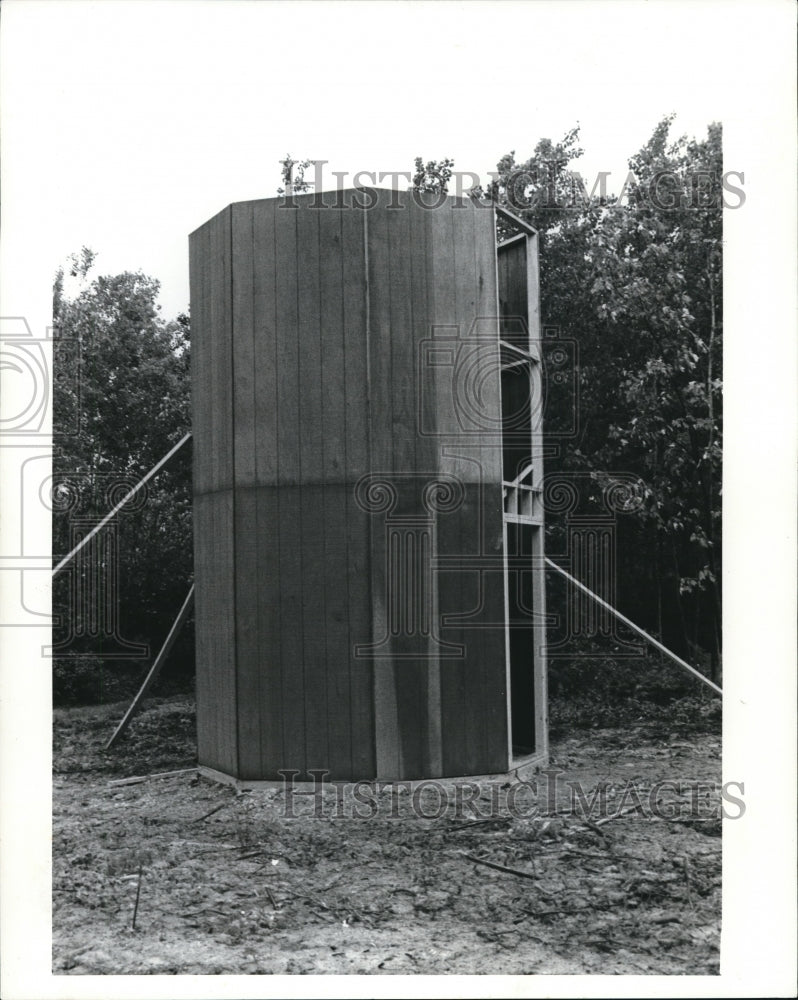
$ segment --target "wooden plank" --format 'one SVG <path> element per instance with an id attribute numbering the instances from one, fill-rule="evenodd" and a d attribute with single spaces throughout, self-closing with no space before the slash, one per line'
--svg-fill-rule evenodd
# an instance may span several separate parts
<path id="1" fill-rule="evenodd" d="M 236 640 L 234 595 L 235 591 L 234 524 L 234 499 L 232 490 L 225 490 L 216 495 L 215 500 L 218 504 L 217 534 L 220 546 L 217 576 L 216 599 L 220 612 L 216 671 L 219 682 L 218 695 L 221 709 L 220 716 L 220 756 L 222 769 L 234 774 L 238 765 L 238 703 L 236 687 Z"/>
<path id="2" fill-rule="evenodd" d="M 211 233 L 209 286 L 210 302 L 210 345 L 209 356 L 211 363 L 211 414 L 212 428 L 210 438 L 212 444 L 210 489 L 230 489 L 233 481 L 233 426 L 231 262 L 231 211 L 229 207 L 212 219 Z"/>
<path id="3" fill-rule="evenodd" d="M 451 411 L 440 415 L 440 424 L 453 430 L 460 427 L 456 407 L 457 357 L 462 348 L 464 332 L 458 325 L 456 294 L 453 218 L 452 202 L 448 201 L 441 207 L 427 210 L 429 231 L 428 256 L 430 271 L 429 285 L 432 291 L 432 322 L 437 326 L 455 327 L 457 339 L 451 346 L 454 352 L 453 364 L 447 367 L 439 366 L 434 369 L 434 386 L 436 405 L 441 407 L 450 406 Z M 463 765 L 467 755 L 463 675 L 466 659 L 442 658 L 440 664 L 442 762 L 444 774 L 464 774 Z M 462 609 L 462 578 L 457 570 L 451 568 L 437 575 L 439 610 L 442 618 L 460 613 Z M 438 514 L 437 521 L 438 554 L 444 556 L 458 556 L 462 550 L 459 517 L 455 515 Z M 460 646 L 464 643 L 463 630 L 455 625 L 441 628 L 441 639 Z M 441 456 L 440 469 L 455 475 L 460 468 L 461 461 Z M 464 444 L 462 432 L 447 439 L 446 444 Z"/>
<path id="4" fill-rule="evenodd" d="M 321 397 L 321 421 L 323 429 L 323 448 L 321 474 L 324 482 L 339 483 L 345 481 L 347 468 L 346 404 L 347 400 L 345 377 L 347 360 L 347 348 L 344 321 L 344 302 L 342 246 L 342 210 L 327 208 L 312 211 L 317 216 L 319 229 L 318 240 L 321 371 L 320 375 Z"/>
<path id="5" fill-rule="evenodd" d="M 260 775 L 277 779 L 279 769 L 284 766 L 283 753 L 284 711 L 283 700 L 283 666 L 281 658 L 280 543 L 279 500 L 274 487 L 279 478 L 279 385 L 278 356 L 280 349 L 276 318 L 278 277 L 275 253 L 277 200 L 271 199 L 252 202 L 253 224 L 253 280 L 255 423 L 255 477 L 258 487 L 256 492 L 257 624 L 257 650 L 259 675 Z M 283 307 L 282 317 L 288 311 Z"/>
<path id="6" fill-rule="evenodd" d="M 210 645 L 212 640 L 211 601 L 212 574 L 210 568 L 211 497 L 206 493 L 194 496 L 193 509 L 194 537 L 195 614 L 195 671 L 198 759 L 201 763 L 209 763 L 215 759 L 213 726 L 212 673 L 212 661 Z"/>
<path id="7" fill-rule="evenodd" d="M 315 210 L 304 204 L 297 213 L 298 320 L 300 420 L 300 495 L 302 583 L 301 619 L 302 623 L 305 712 L 306 768 L 323 770 L 327 765 L 327 678 L 325 576 L 324 555 L 325 548 L 324 491 L 322 476 L 324 457 L 324 429 L 322 419 L 322 380 L 319 241 L 319 218 L 321 210 Z"/>
<path id="8" fill-rule="evenodd" d="M 300 489 L 283 485 L 278 488 L 280 606 L 279 653 L 282 666 L 281 677 L 281 711 L 284 719 L 283 734 L 283 767 L 304 772 L 306 764 L 305 721 L 305 694 L 303 660 L 301 526 L 299 504 Z"/>
<path id="9" fill-rule="evenodd" d="M 527 264 L 527 312 L 530 340 L 533 346 L 540 340 L 541 332 L 540 311 L 539 276 L 538 235 L 529 236 L 526 246 Z"/>
<path id="10" fill-rule="evenodd" d="M 423 473 L 435 472 L 418 467 L 416 452 L 416 349 L 413 320 L 412 241 L 409 205 L 412 199 L 407 193 L 397 193 L 398 208 L 383 210 L 387 225 L 390 326 L 390 354 L 393 452 L 392 466 L 398 476 L 414 475 L 412 490 L 412 514 L 429 517 L 423 503 Z M 423 587 L 421 540 L 415 532 L 406 531 L 401 603 L 413 616 L 408 635 L 401 638 L 396 647 L 405 655 L 420 651 L 419 659 L 402 660 L 394 665 L 393 679 L 400 750 L 401 777 L 418 777 L 423 775 L 427 733 L 426 675 L 428 670 L 421 638 L 421 600 L 427 601 Z"/>
<path id="11" fill-rule="evenodd" d="M 260 777 L 261 746 L 259 654 L 257 628 L 258 590 L 257 531 L 257 514 L 254 488 L 256 468 L 254 300 L 254 254 L 253 215 L 251 203 L 241 203 L 231 206 L 231 239 L 232 261 L 231 289 L 233 314 L 232 319 L 233 439 L 235 496 L 233 509 L 234 525 L 234 596 L 235 656 L 234 669 L 237 697 L 238 757 L 236 775 L 240 778 Z"/>
<path id="12" fill-rule="evenodd" d="M 476 615 L 465 624 L 458 640 L 464 644 L 465 654 L 461 675 L 463 718 L 465 737 L 461 766 L 465 774 L 483 773 L 487 755 L 485 721 L 483 703 L 487 665 L 485 636 L 482 627 L 480 574 L 478 570 L 464 569 L 459 573 L 460 611 L 463 615 L 473 611 Z M 456 322 L 464 338 L 473 343 L 474 357 L 478 359 L 479 386 L 493 374 L 495 347 L 492 336 L 486 337 L 482 326 L 476 326 L 479 291 L 476 270 L 476 223 L 474 206 L 452 208 L 455 312 Z M 480 460 L 484 432 L 492 436 L 489 397 L 473 401 L 475 411 L 482 419 L 474 434 L 463 440 L 460 460 L 454 473 L 465 483 L 466 501 L 450 518 L 457 520 L 459 528 L 459 552 L 465 562 L 470 556 L 478 554 L 480 535 L 480 492 L 483 475 Z"/>
<path id="13" fill-rule="evenodd" d="M 475 268 L 473 284 L 475 298 L 474 313 L 480 320 L 479 329 L 480 337 L 493 344 L 491 358 L 485 365 L 487 377 L 480 380 L 483 405 L 487 415 L 495 419 L 499 418 L 501 404 L 498 339 L 500 331 L 498 299 L 497 266 L 493 213 L 474 209 L 474 252 Z M 494 430 L 479 440 L 479 446 L 475 454 L 478 459 L 483 483 L 501 482 L 501 440 L 500 429 L 491 424 Z"/>
<path id="14" fill-rule="evenodd" d="M 260 713 L 261 701 L 261 671 L 258 629 L 260 604 L 258 546 L 260 531 L 257 515 L 257 500 L 256 487 L 240 487 L 236 489 L 234 510 L 235 524 L 235 660 L 234 667 L 237 697 L 238 760 L 236 774 L 240 778 L 261 778 L 261 760 L 262 756 L 261 735 L 263 724 Z"/>
<path id="15" fill-rule="evenodd" d="M 370 457 L 372 474 L 391 483 L 394 469 L 393 444 L 393 424 L 391 298 L 391 272 L 393 265 L 389 243 L 387 209 L 383 203 L 366 211 L 368 265 L 369 333 L 368 355 L 371 402 Z M 390 636 L 381 656 L 373 661 L 376 728 L 377 773 L 379 777 L 394 778 L 402 775 L 401 743 L 396 692 L 396 662 L 387 656 L 396 646 Z M 371 583 L 373 595 L 372 628 L 377 643 L 389 633 L 390 602 L 396 600 L 395 584 L 388 575 L 389 563 L 384 515 L 375 514 L 370 518 L 371 536 Z"/>
<path id="16" fill-rule="evenodd" d="M 421 397 L 419 408 L 421 429 L 429 444 L 431 467 L 437 471 L 443 468 L 442 450 L 444 442 L 441 436 L 443 430 L 455 426 L 455 414 L 445 410 L 445 403 L 452 401 L 452 367 L 442 368 L 435 363 L 439 354 L 440 331 L 435 329 L 436 324 L 451 324 L 455 320 L 450 310 L 448 316 L 438 300 L 441 269 L 437 261 L 439 249 L 439 235 L 434 223 L 441 210 L 419 207 L 424 239 L 419 241 L 420 261 L 425 272 L 426 312 L 425 318 L 427 343 L 420 363 L 418 391 Z M 446 749 L 449 712 L 448 705 L 444 704 L 444 674 L 450 675 L 452 670 L 451 660 L 446 665 L 436 651 L 427 689 L 429 767 L 432 776 L 446 775 L 448 762 Z M 430 610 L 433 641 L 451 642 L 453 634 L 442 626 L 442 617 L 446 602 L 446 575 L 439 571 L 433 573 L 432 597 Z M 433 560 L 447 552 L 446 536 L 441 536 L 440 521 L 436 518 L 433 549 Z M 456 357 L 457 342 L 444 345 L 452 348 Z"/>
<path id="17" fill-rule="evenodd" d="M 205 612 L 207 642 L 207 683 L 206 706 L 209 723 L 209 748 L 208 759 L 212 766 L 224 768 L 223 704 L 221 694 L 220 672 L 222 668 L 219 645 L 223 609 L 220 602 L 219 569 L 221 543 L 219 517 L 219 495 L 215 492 L 208 495 L 208 526 L 209 534 L 207 542 L 208 556 L 204 574 L 208 584 L 208 599 Z"/>
<path id="18" fill-rule="evenodd" d="M 258 589 L 257 627 L 258 635 L 258 656 L 260 673 L 259 712 L 261 723 L 261 776 L 277 780 L 279 768 L 290 766 L 284 761 L 283 729 L 294 724 L 294 712 L 283 703 L 283 670 L 297 669 L 295 664 L 283 664 L 281 654 L 282 619 L 281 598 L 279 497 L 277 488 L 271 485 L 257 488 L 257 535 Z"/>
<path id="19" fill-rule="evenodd" d="M 235 702 L 233 649 L 232 518 L 226 516 L 227 509 L 232 515 L 232 496 L 218 493 L 223 476 L 231 473 L 231 381 L 230 235 L 229 212 L 225 209 L 192 236 L 194 251 L 192 263 L 193 344 L 194 412 L 196 416 L 195 507 L 195 558 L 197 589 L 197 668 L 199 753 L 204 761 L 235 769 Z M 227 439 L 227 471 L 216 450 Z"/>
<path id="20" fill-rule="evenodd" d="M 219 758 L 224 770 L 234 774 L 238 765 L 236 669 L 234 513 L 234 430 L 232 298 L 232 210 L 230 205 L 215 217 L 212 241 L 211 290 L 212 299 L 213 415 L 215 430 L 214 477 L 212 484 L 219 493 L 215 499 L 217 544 L 215 600 L 219 617 L 214 670 L 218 685 L 219 712 L 218 717 Z"/>
<path id="21" fill-rule="evenodd" d="M 252 202 L 254 259 L 253 274 L 253 285 L 255 396 L 255 480 L 260 485 L 274 485 L 278 480 L 278 417 L 279 389 L 276 324 L 275 317 L 277 270 L 275 264 L 275 225 L 276 199 Z"/>
<path id="22" fill-rule="evenodd" d="M 534 644 L 533 662 L 534 676 L 534 708 L 536 752 L 548 756 L 548 699 L 546 635 L 545 544 L 544 527 L 531 527 L 532 535 L 532 559 L 533 563 L 532 590 L 532 597 L 534 613 L 538 623 L 533 634 Z"/>
<path id="23" fill-rule="evenodd" d="M 388 229 L 388 213 L 384 205 L 379 204 L 365 212 L 367 226 L 369 299 L 369 381 L 372 405 L 371 446 L 371 472 L 389 474 L 394 470 L 393 449 L 393 421 L 391 301 L 391 274 L 393 263 L 391 256 Z"/>
<path id="24" fill-rule="evenodd" d="M 396 196 L 401 207 L 383 210 L 387 228 L 389 304 L 389 343 L 386 347 L 389 353 L 391 379 L 389 387 L 391 408 L 392 467 L 400 472 L 418 469 L 416 458 L 416 347 L 414 338 L 413 307 L 412 242 L 410 206 L 412 200 L 408 194 L 397 192 Z"/>
<path id="25" fill-rule="evenodd" d="M 255 354 L 254 331 L 254 249 L 252 204 L 248 202 L 231 205 L 231 242 L 232 264 L 231 285 L 232 307 L 232 337 L 233 451 L 235 459 L 234 482 L 236 486 L 252 486 L 255 482 L 256 435 L 255 420 Z"/>
<path id="26" fill-rule="evenodd" d="M 300 481 L 300 430 L 301 417 L 299 383 L 298 302 L 297 246 L 297 209 L 277 207 L 274 214 L 275 254 L 275 285 L 274 290 L 275 312 L 277 400 L 278 483 L 288 485 L 297 485 Z"/>
<path id="27" fill-rule="evenodd" d="M 345 386 L 346 412 L 346 477 L 349 482 L 355 483 L 370 470 L 370 409 L 372 390 L 367 362 L 369 349 L 368 338 L 368 302 L 366 245 L 368 220 L 367 213 L 354 207 L 350 199 L 341 211 L 341 228 L 346 357 Z"/>
<path id="28" fill-rule="evenodd" d="M 190 768 L 178 769 L 141 776 L 134 776 L 127 778 L 111 780 L 107 782 L 108 787 L 119 787 L 146 782 L 150 780 L 156 780 L 180 776 L 188 774 L 194 774 L 198 771 L 196 767 Z"/>
<path id="29" fill-rule="evenodd" d="M 505 627 L 501 625 L 482 630 L 480 655 L 483 666 L 481 700 L 485 740 L 485 758 L 479 768 L 489 772 L 503 772 L 509 765 L 509 719 L 507 706 L 508 668 L 505 641 Z M 482 483 L 479 502 L 480 554 L 487 559 L 495 560 L 498 544 L 503 537 L 502 458 L 501 437 L 494 434 L 484 437 L 477 454 L 482 472 Z M 493 337 L 498 340 L 500 330 L 498 304 L 498 283 L 494 212 L 475 211 L 475 287 L 477 294 L 475 310 L 478 316 L 493 318 L 493 323 L 485 325 L 484 332 L 487 337 L 491 326 Z M 503 623 L 505 619 L 505 575 L 501 566 L 482 572 L 481 587 L 481 623 Z M 495 349 L 494 377 L 482 384 L 486 409 L 498 415 L 501 411 L 498 343 Z"/>
<path id="30" fill-rule="evenodd" d="M 344 374 L 346 450 L 346 597 L 348 609 L 348 650 L 351 734 L 351 773 L 352 777 L 373 778 L 376 774 L 373 660 L 354 656 L 354 647 L 373 641 L 370 548 L 370 518 L 354 501 L 355 483 L 369 470 L 370 390 L 368 378 L 367 279 L 365 248 L 366 213 L 352 206 L 350 193 L 341 212 L 342 278 L 346 362 Z"/>
<path id="31" fill-rule="evenodd" d="M 192 448 L 193 494 L 205 491 L 207 484 L 205 415 L 207 390 L 205 382 L 207 376 L 206 357 L 204 345 L 207 325 L 204 296 L 205 280 L 204 270 L 206 259 L 207 223 L 189 236 L 189 268 L 191 315 L 191 406 L 193 441 Z"/>
<path id="32" fill-rule="evenodd" d="M 532 529 L 533 582 L 532 586 L 533 608 L 540 624 L 534 632 L 534 699 L 536 751 L 548 756 L 548 702 L 546 630 L 544 622 L 546 618 L 545 529 L 543 524 L 544 514 L 542 504 L 540 510 L 540 526 Z M 527 263 L 528 277 L 527 292 L 529 315 L 530 349 L 538 358 L 542 358 L 539 288 L 538 236 L 534 233 L 527 242 Z M 532 485 L 541 489 L 544 476 L 544 433 L 542 403 L 533 422 L 532 451 L 533 464 Z M 543 397 L 542 372 L 539 363 L 533 367 L 534 389 L 541 401 Z"/>
<path id="33" fill-rule="evenodd" d="M 105 751 L 110 749 L 126 730 L 148 692 L 157 680 L 164 664 L 175 642 L 193 607 L 194 585 L 192 584 L 176 618 L 171 627 L 152 666 L 146 676 L 125 714 L 104 747 Z"/>
<path id="34" fill-rule="evenodd" d="M 321 331 L 321 422 L 324 432 L 322 463 L 323 491 L 324 549 L 319 558 L 323 559 L 326 651 L 327 763 L 333 778 L 351 778 L 352 737 L 351 716 L 349 621 L 346 591 L 342 584 L 347 572 L 347 533 L 346 526 L 348 485 L 346 481 L 346 352 L 341 233 L 341 210 L 327 208 L 318 210 L 319 230 L 319 280 Z"/>
<path id="35" fill-rule="evenodd" d="M 409 221 L 410 259 L 410 295 L 412 326 L 415 407 L 415 468 L 433 477 L 439 468 L 441 440 L 436 433 L 434 371 L 430 364 L 432 299 L 428 284 L 428 212 L 411 197 L 405 208 Z M 419 713 L 424 722 L 420 771 L 424 776 L 435 777 L 442 775 L 440 663 L 434 635 L 437 631 L 439 618 L 437 582 L 433 573 L 426 609 L 432 633 L 428 642 L 419 694 L 420 700 Z"/>
<path id="36" fill-rule="evenodd" d="M 298 295 L 297 264 L 297 209 L 278 207 L 275 212 L 275 329 L 277 341 L 277 384 L 278 400 L 277 423 L 278 451 L 278 498 L 280 609 L 281 710 L 286 723 L 283 727 L 283 767 L 304 771 L 306 759 L 305 738 L 305 713 L 302 626 L 302 582 L 300 494 L 299 429 L 301 418 L 299 388 Z"/>

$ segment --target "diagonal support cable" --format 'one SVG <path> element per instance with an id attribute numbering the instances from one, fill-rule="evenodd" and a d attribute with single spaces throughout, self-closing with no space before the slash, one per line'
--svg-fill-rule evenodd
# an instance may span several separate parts
<path id="1" fill-rule="evenodd" d="M 52 574 L 53 579 L 94 536 L 103 528 L 124 505 L 181 449 L 192 436 L 189 432 L 136 484 L 90 532 L 53 568 Z"/>
<path id="2" fill-rule="evenodd" d="M 564 577 L 574 586 L 590 597 L 649 643 L 667 656 L 675 663 L 695 676 L 718 694 L 723 695 L 722 689 L 698 670 L 679 657 L 652 636 L 646 632 L 550 559 L 546 557 L 545 562 L 548 567 L 555 570 Z"/>

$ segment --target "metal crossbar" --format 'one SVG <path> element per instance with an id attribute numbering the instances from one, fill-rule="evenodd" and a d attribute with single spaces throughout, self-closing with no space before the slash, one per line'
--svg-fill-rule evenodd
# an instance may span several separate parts
<path id="1" fill-rule="evenodd" d="M 679 666 L 691 673 L 717 693 L 723 695 L 722 689 L 706 676 L 678 656 L 656 639 L 633 622 L 546 556 L 545 562 L 548 567 L 553 569 L 563 576 L 574 586 L 590 597 L 603 608 L 607 610 L 645 640 L 663 653 Z"/>
<path id="2" fill-rule="evenodd" d="M 183 446 L 193 436 L 189 432 L 136 484 L 88 534 L 52 569 L 53 579 L 74 557 L 115 515 Z"/>
<path id="3" fill-rule="evenodd" d="M 194 588 L 193 583 L 156 659 L 123 718 L 106 744 L 104 749 L 109 750 L 126 729 L 147 693 L 159 676 L 162 667 L 183 625 L 188 617 L 193 602 Z"/>

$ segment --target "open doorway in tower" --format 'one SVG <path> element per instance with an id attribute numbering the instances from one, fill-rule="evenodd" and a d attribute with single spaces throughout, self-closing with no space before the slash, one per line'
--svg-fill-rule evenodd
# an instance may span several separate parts
<path id="1" fill-rule="evenodd" d="M 541 414 L 542 396 L 538 278 L 537 233 L 516 218 L 500 211 L 498 217 L 497 261 L 500 333 L 504 526 L 507 675 L 511 757 L 515 760 L 547 753 L 545 629 L 545 607 L 542 488 L 543 457 Z"/>

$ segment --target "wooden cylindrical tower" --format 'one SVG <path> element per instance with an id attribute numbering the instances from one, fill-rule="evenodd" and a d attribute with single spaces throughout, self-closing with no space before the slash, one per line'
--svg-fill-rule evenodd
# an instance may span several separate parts
<path id="1" fill-rule="evenodd" d="M 546 717 L 540 369 L 536 233 L 515 220 L 516 237 L 497 243 L 496 209 L 472 201 L 371 189 L 233 203 L 190 236 L 198 739 L 201 767 L 243 781 L 281 778 L 281 772 L 327 771 L 331 779 L 409 779 L 505 772 L 519 756 L 546 756 Z"/>

